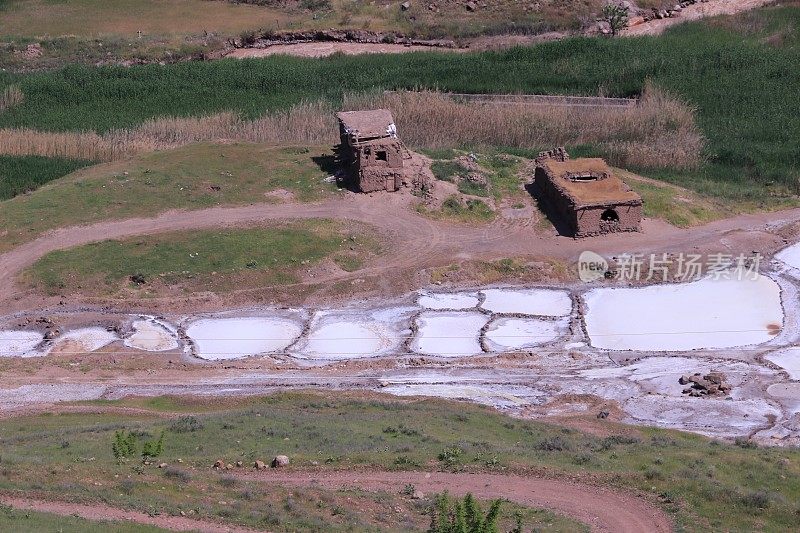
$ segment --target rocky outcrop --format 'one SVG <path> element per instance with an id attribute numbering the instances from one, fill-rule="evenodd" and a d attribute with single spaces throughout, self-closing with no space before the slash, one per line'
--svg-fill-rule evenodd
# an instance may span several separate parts
<path id="1" fill-rule="evenodd" d="M 731 389 L 731 385 L 726 382 L 726 377 L 723 373 L 717 372 L 711 372 L 705 375 L 699 373 L 695 373 L 691 375 L 684 375 L 680 377 L 679 382 L 682 385 L 689 385 L 681 392 L 693 397 L 720 395 L 728 395 Z"/>

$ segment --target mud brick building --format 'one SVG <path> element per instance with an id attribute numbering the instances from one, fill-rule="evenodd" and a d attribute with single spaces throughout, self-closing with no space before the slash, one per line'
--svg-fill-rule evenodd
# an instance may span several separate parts
<path id="1" fill-rule="evenodd" d="M 642 199 L 615 175 L 604 160 L 597 158 L 583 158 L 571 160 L 567 154 L 561 149 L 540 154 L 535 173 L 535 185 L 539 192 L 540 200 L 544 202 L 551 213 L 560 219 L 574 237 L 583 237 L 615 232 L 639 231 L 642 217 Z"/>
<path id="2" fill-rule="evenodd" d="M 340 127 L 341 144 L 340 148 L 342 160 L 347 166 L 354 184 L 361 192 L 372 192 L 381 190 L 394 191 L 405 185 L 404 160 L 410 157 L 402 142 L 398 139 L 393 117 L 387 109 L 376 110 L 343 112 L 337 113 Z"/>

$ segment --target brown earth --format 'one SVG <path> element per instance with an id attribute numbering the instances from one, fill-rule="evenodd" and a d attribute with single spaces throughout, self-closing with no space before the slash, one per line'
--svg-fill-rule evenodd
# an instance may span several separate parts
<path id="1" fill-rule="evenodd" d="M 0 503 L 18 509 L 50 513 L 62 516 L 77 516 L 85 519 L 99 521 L 126 521 L 154 526 L 173 531 L 195 531 L 205 533 L 251 533 L 258 530 L 231 525 L 220 524 L 178 516 L 158 515 L 152 516 L 147 513 L 116 508 L 102 504 L 81 504 L 65 502 L 39 500 L 21 496 L 0 495 Z"/>
<path id="2" fill-rule="evenodd" d="M 730 15 L 754 9 L 771 3 L 775 0 L 713 0 L 706 2 L 689 5 L 681 11 L 680 16 L 662 19 L 655 19 L 623 30 L 620 35 L 627 36 L 656 35 L 663 33 L 668 28 L 674 25 L 703 18 L 724 15 Z"/>
<path id="3" fill-rule="evenodd" d="M 0 313 L 59 304 L 60 298 L 26 294 L 15 281 L 21 271 L 49 252 L 103 240 L 182 230 L 264 223 L 281 220 L 323 218 L 356 220 L 383 229 L 390 234 L 385 253 L 356 272 L 332 271 L 307 283 L 328 285 L 373 276 L 375 280 L 371 289 L 384 296 L 406 291 L 415 284 L 413 275 L 425 268 L 449 265 L 456 261 L 527 256 L 547 257 L 572 262 L 583 250 L 592 250 L 601 254 L 691 252 L 773 252 L 786 242 L 773 230 L 800 221 L 800 209 L 742 215 L 687 229 L 678 229 L 660 220 L 644 219 L 641 233 L 615 234 L 580 240 L 534 231 L 531 219 L 499 219 L 486 225 L 460 224 L 426 218 L 410 208 L 417 199 L 407 194 L 378 193 L 370 195 L 349 195 L 344 198 L 315 204 L 256 204 L 239 207 L 223 207 L 192 211 L 170 211 L 154 217 L 101 222 L 92 225 L 61 228 L 22 245 L 0 256 Z M 163 302 L 166 309 L 175 308 L 170 302 Z M 384 274 L 388 271 L 395 273 L 389 280 Z M 354 287 L 348 284 L 346 291 L 353 291 Z"/>
<path id="4" fill-rule="evenodd" d="M 397 492 L 409 483 L 425 493 L 438 493 L 445 490 L 456 495 L 471 493 L 479 499 L 504 498 L 524 506 L 547 508 L 571 517 L 590 526 L 592 531 L 621 533 L 666 532 L 672 530 L 671 522 L 664 512 L 643 499 L 626 493 L 571 481 L 528 476 L 434 472 L 387 472 L 377 471 L 355 472 L 269 472 L 244 473 L 239 476 L 275 484 L 306 487 L 310 486 L 336 490 L 343 487 L 357 487 L 362 490 Z M 0 503 L 16 508 L 52 513 L 64 516 L 76 515 L 91 520 L 126 520 L 177 531 L 230 532 L 254 530 L 175 516 L 150 516 L 144 513 L 119 509 L 102 504 L 81 504 L 33 499 L 22 496 L 0 495 Z"/>
<path id="5" fill-rule="evenodd" d="M 246 476 L 274 483 L 303 486 L 318 486 L 328 488 L 355 486 L 363 490 L 379 490 L 400 491 L 407 483 L 426 493 L 438 493 L 446 490 L 454 495 L 463 495 L 469 492 L 480 499 L 504 498 L 525 506 L 547 508 L 571 517 L 589 525 L 592 531 L 622 533 L 666 532 L 672 530 L 671 521 L 661 510 L 640 498 L 620 492 L 570 481 L 514 475 L 475 474 L 436 472 L 299 472 L 293 473 L 255 472 Z"/>

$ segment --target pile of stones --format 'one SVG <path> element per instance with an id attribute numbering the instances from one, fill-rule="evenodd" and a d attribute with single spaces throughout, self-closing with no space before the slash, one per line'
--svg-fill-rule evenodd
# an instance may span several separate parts
<path id="1" fill-rule="evenodd" d="M 704 375 L 700 373 L 695 373 L 691 375 L 684 375 L 680 377 L 679 382 L 682 385 L 689 385 L 681 392 L 692 397 L 723 395 L 729 394 L 731 390 L 731 385 L 726 382 L 726 377 L 723 373 L 717 372 L 711 372 Z"/>

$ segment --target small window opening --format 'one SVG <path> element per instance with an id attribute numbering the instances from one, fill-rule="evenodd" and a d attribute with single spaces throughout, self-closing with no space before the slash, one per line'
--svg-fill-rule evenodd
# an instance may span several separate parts
<path id="1" fill-rule="evenodd" d="M 586 181 L 596 181 L 600 178 L 597 176 L 588 174 L 586 175 L 576 175 L 572 177 L 572 180 L 575 181 L 585 182 Z"/>
<path id="2" fill-rule="evenodd" d="M 601 215 L 601 221 L 614 222 L 619 222 L 619 216 L 617 212 L 613 209 L 606 209 Z"/>
<path id="3" fill-rule="evenodd" d="M 382 150 L 378 150 L 377 152 L 376 150 L 376 160 L 381 161 L 388 161 L 388 156 L 387 151 Z"/>

